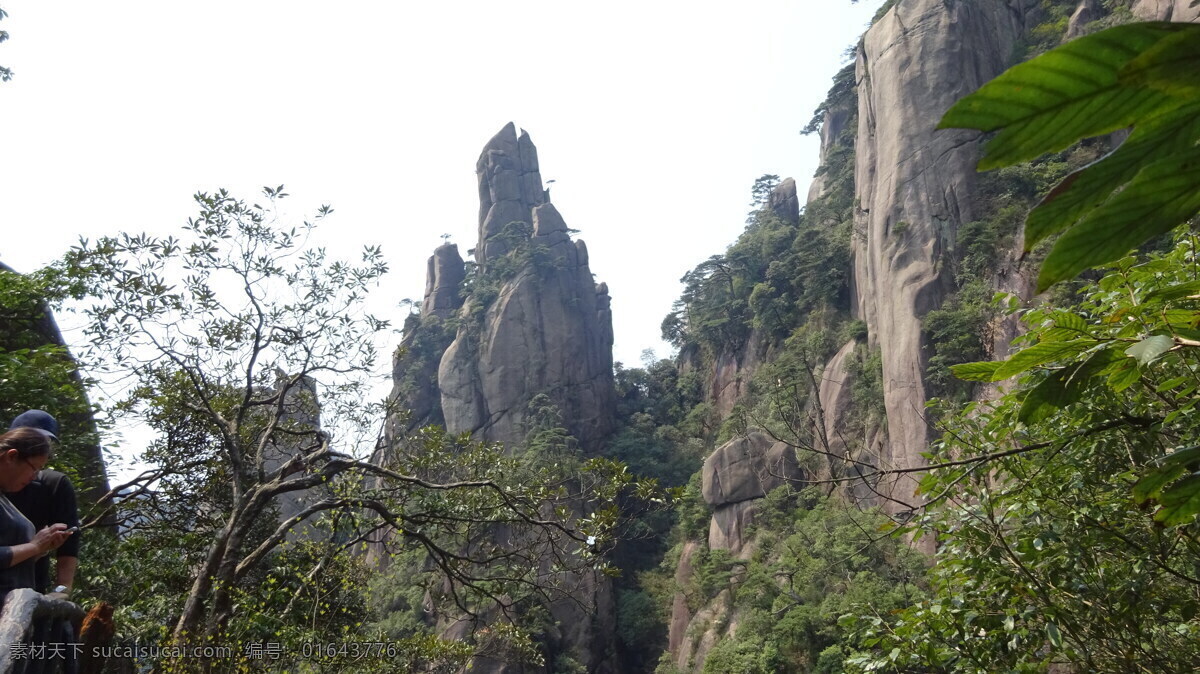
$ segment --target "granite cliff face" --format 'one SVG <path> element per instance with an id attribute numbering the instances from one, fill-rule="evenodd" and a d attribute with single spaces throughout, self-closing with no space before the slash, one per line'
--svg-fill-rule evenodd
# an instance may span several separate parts
<path id="1" fill-rule="evenodd" d="M 392 445 L 398 436 L 419 427 L 444 424 L 437 373 L 441 355 L 453 340 L 454 333 L 452 320 L 463 304 L 463 287 L 466 274 L 463 260 L 455 244 L 444 244 L 436 249 L 427 264 L 427 284 L 420 312 L 409 316 L 404 325 L 404 336 L 393 358 L 393 390 L 389 399 L 394 411 L 386 428 L 386 445 Z"/>
<path id="2" fill-rule="evenodd" d="M 929 354 L 921 320 L 955 289 L 950 271 L 959 226 L 976 218 L 976 164 L 979 154 L 979 133 L 935 130 L 938 120 L 952 104 L 1007 68 L 1018 40 L 1040 18 L 1038 3 L 1024 0 L 900 0 L 870 26 L 858 46 L 852 81 L 839 75 L 821 124 L 821 160 L 825 165 L 839 149 L 853 151 L 853 229 L 850 243 L 853 269 L 848 283 L 850 316 L 865 323 L 866 345 L 859 336 L 846 342 L 817 370 L 817 417 L 813 435 L 833 455 L 851 454 L 853 458 L 884 468 L 918 467 L 933 433 L 923 417 L 927 397 L 925 375 Z M 714 508 L 707 542 L 710 548 L 723 548 L 744 556 L 755 544 L 744 535 L 754 516 L 755 498 L 724 498 L 723 494 L 755 491 L 752 479 L 727 486 L 731 455 L 747 457 L 774 451 L 770 442 L 753 435 L 717 449 L 704 466 L 704 497 Z M 674 603 L 669 629 L 670 653 L 677 666 L 698 672 L 714 643 L 737 630 L 737 615 L 728 598 L 721 595 L 693 614 L 679 597 Z M 856 373 L 853 363 L 864 348 L 881 351 L 883 416 L 864 423 L 851 393 Z M 880 495 L 862 486 L 846 491 L 855 500 L 898 512 L 915 503 L 915 478 L 880 486 Z M 832 189 L 829 176 L 822 171 L 808 189 L 808 212 Z M 695 549 L 683 548 L 676 572 L 677 582 L 686 583 Z M 1027 284 L 1014 272 L 1005 288 L 1027 296 Z M 857 415 L 859 437 L 847 437 L 848 420 Z M 719 359 L 712 380 L 723 379 Z"/>
<path id="3" fill-rule="evenodd" d="M 935 129 L 938 120 L 953 103 L 1007 68 L 1015 40 L 1023 33 L 1026 15 L 1036 3 L 1010 0 L 951 1 L 947 0 L 901 0 L 864 34 L 857 53 L 858 121 L 855 175 L 857 207 L 853 242 L 855 314 L 867 323 L 872 344 L 881 347 L 888 437 L 879 460 L 887 467 L 904 468 L 919 465 L 932 431 L 922 416 L 927 396 L 924 377 L 928 356 L 921 326 L 921 317 L 938 306 L 949 287 L 947 256 L 953 249 L 958 226 L 974 218 L 975 165 L 979 154 L 977 132 Z M 915 479 L 901 479 L 888 495 L 911 503 Z M 904 507 L 889 501 L 892 510 Z"/>
<path id="4" fill-rule="evenodd" d="M 477 165 L 481 205 L 477 254 L 479 269 L 475 293 L 464 308 L 457 334 L 441 359 L 437 376 L 446 428 L 454 432 L 469 431 L 481 439 L 518 444 L 525 439 L 527 406 L 536 395 L 545 394 L 557 408 L 567 428 L 585 451 L 595 452 L 613 428 L 614 404 L 611 311 L 607 285 L 594 283 L 584 242 L 571 240 L 566 223 L 541 189 L 536 150 L 525 132 L 518 138 L 511 123 L 487 144 Z M 501 262 L 504 256 L 520 261 L 516 268 Z"/>
<path id="5" fill-rule="evenodd" d="M 420 313 L 409 317 L 393 366 L 392 413 L 381 452 L 384 456 L 399 437 L 419 426 L 439 423 L 452 433 L 468 432 L 478 439 L 521 447 L 529 434 L 530 404 L 553 405 L 582 452 L 595 454 L 614 428 L 615 403 L 613 377 L 611 308 L 606 284 L 594 282 L 585 243 L 571 239 L 570 230 L 542 187 L 536 149 L 527 134 L 509 123 L 485 145 L 477 164 L 480 206 L 474 267 L 468 269 L 454 244 L 441 245 L 429 260 L 426 290 Z M 553 602 L 547 606 L 556 623 L 542 635 L 551 655 L 563 652 L 595 674 L 615 671 L 615 620 L 611 580 L 596 574 L 577 574 L 570 579 L 579 600 Z M 472 671 L 497 673 L 531 671 L 524 666 L 478 657 L 471 663 Z M 444 615 L 445 634 L 451 638 L 468 638 L 469 628 Z M 381 548 L 370 555 L 374 563 L 384 564 Z"/>

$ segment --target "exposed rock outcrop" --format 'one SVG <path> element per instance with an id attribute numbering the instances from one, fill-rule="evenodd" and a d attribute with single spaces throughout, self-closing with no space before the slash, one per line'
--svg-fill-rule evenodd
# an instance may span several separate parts
<path id="1" fill-rule="evenodd" d="M 702 469 L 702 497 L 714 509 L 709 526 L 707 545 L 709 550 L 725 550 L 744 559 L 751 554 L 752 546 L 747 546 L 749 530 L 763 498 L 775 488 L 803 480 L 803 472 L 797 462 L 794 448 L 758 430 L 725 443 L 709 456 Z M 679 667 L 688 671 L 699 671 L 708 652 L 720 637 L 732 633 L 736 626 L 736 617 L 727 589 L 693 615 L 683 594 L 678 592 L 673 599 L 668 635 L 669 650 Z M 699 549 L 699 543 L 687 541 L 682 550 L 675 574 L 676 586 L 683 587 L 689 583 L 692 575 L 692 559 Z"/>
<path id="2" fill-rule="evenodd" d="M 469 431 L 484 440 L 518 443 L 525 439 L 527 406 L 534 396 L 545 394 L 556 405 L 567 428 L 585 450 L 594 453 L 613 428 L 615 408 L 613 381 L 611 309 L 607 286 L 593 282 L 586 246 L 580 241 L 572 241 L 562 217 L 552 204 L 545 203 L 537 167 L 536 150 L 524 132 L 518 139 L 511 123 L 488 143 L 478 164 L 481 202 L 480 241 L 475 251 L 483 271 L 480 283 L 497 285 L 495 299 L 477 294 L 464 309 L 458 333 L 440 361 L 438 381 L 446 427 L 453 432 Z M 498 266 L 486 264 L 504 254 L 524 255 L 523 263 L 510 278 L 494 278 Z"/>
<path id="3" fill-rule="evenodd" d="M 959 225 L 973 219 L 973 195 L 978 147 L 976 131 L 934 130 L 940 117 L 954 102 L 1004 70 L 1016 39 L 1024 28 L 1024 3 L 989 0 L 974 2 L 945 2 L 941 0 L 906 0 L 897 4 L 867 31 L 858 51 L 856 70 L 859 94 L 855 179 L 858 202 L 854 242 L 856 313 L 868 323 L 872 344 L 882 347 L 885 402 L 889 441 L 882 458 L 883 467 L 905 468 L 921 465 L 931 431 L 922 415 L 927 396 L 923 380 L 926 364 L 921 318 L 939 305 L 949 285 L 946 260 Z M 888 494 L 902 502 L 913 502 L 914 478 L 900 480 Z M 888 500 L 885 506 L 894 511 L 904 507 Z"/>
<path id="4" fill-rule="evenodd" d="M 385 446 L 394 446 L 399 435 L 423 426 L 444 424 L 437 374 L 442 355 L 453 340 L 455 332 L 448 322 L 464 304 L 463 287 L 466 274 L 464 262 L 455 244 L 445 244 L 438 247 L 428 261 L 426 287 L 420 314 L 409 316 L 404 325 L 404 336 L 393 358 L 393 389 L 388 402 L 392 409 L 386 429 Z"/>
<path id="5" fill-rule="evenodd" d="M 778 217 L 791 224 L 798 224 L 800 220 L 799 203 L 795 178 L 788 177 L 779 183 L 772 191 L 768 197 L 767 208 Z"/>
<path id="6" fill-rule="evenodd" d="M 549 201 L 542 184 L 536 149 L 526 132 L 522 130 L 518 138 L 514 124 L 510 122 L 485 145 L 476 165 L 480 203 L 478 237 L 479 244 L 475 251 L 476 261 L 483 266 L 488 259 L 508 252 L 509 246 L 501 236 L 508 225 L 515 222 L 530 222 L 530 214 L 535 207 Z"/>
<path id="7" fill-rule="evenodd" d="M 464 262 L 459 253 L 457 245 L 447 243 L 437 248 L 427 262 L 427 277 L 425 294 L 421 309 L 421 316 L 435 315 L 445 318 L 453 315 L 463 304 L 463 285 L 466 275 Z"/>
<path id="8" fill-rule="evenodd" d="M 1194 3 L 1190 0 L 1136 0 L 1132 7 L 1132 12 L 1139 20 L 1153 21 L 1197 22 L 1200 18 L 1200 4 Z"/>
<path id="9" fill-rule="evenodd" d="M 708 535 L 708 545 L 711 550 L 728 550 L 735 555 L 742 552 L 749 538 L 749 530 L 758 511 L 759 499 L 755 499 L 716 507 L 710 520 Z"/>
<path id="10" fill-rule="evenodd" d="M 834 90 L 830 92 L 827 107 L 823 113 L 820 131 L 820 141 L 819 165 L 824 167 L 836 145 L 842 143 L 844 139 L 843 133 L 851 126 L 855 119 L 857 111 L 857 99 L 852 94 L 854 75 L 852 64 L 835 76 Z M 825 194 L 828 182 L 824 173 L 819 171 L 810 184 L 806 201 L 810 203 Z M 852 138 L 853 133 L 845 134 Z"/>
<path id="11" fill-rule="evenodd" d="M 470 295 L 464 298 L 465 266 L 455 246 L 444 245 L 430 258 L 423 309 L 405 324 L 405 337 L 394 364 L 392 400 L 398 410 L 389 418 L 388 435 L 376 458 L 382 461 L 403 435 L 418 425 L 442 424 L 452 433 L 468 432 L 480 440 L 522 446 L 530 431 L 530 403 L 551 404 L 583 452 L 596 453 L 613 430 L 616 404 L 613 380 L 611 303 L 606 284 L 593 281 L 586 244 L 571 239 L 570 230 L 542 187 L 536 149 L 527 134 L 510 123 L 488 142 L 476 163 L 480 203 L 475 274 Z M 610 578 L 592 572 L 568 574 L 573 599 L 547 603 L 553 622 L 541 636 L 550 654 L 567 653 L 594 674 L 615 671 L 615 611 Z M 532 670 L 488 656 L 473 659 L 470 670 L 491 674 Z M 471 627 L 453 616 L 438 616 L 445 637 L 466 639 Z M 385 554 L 377 548 L 370 559 L 383 566 Z M 547 557 L 545 574 L 554 575 Z"/>
<path id="12" fill-rule="evenodd" d="M 1064 40 L 1069 40 L 1084 34 L 1088 24 L 1097 20 L 1103 16 L 1104 9 L 1098 0 L 1081 0 L 1070 17 Z"/>
<path id="13" fill-rule="evenodd" d="M 264 467 L 267 472 L 275 471 L 292 459 L 309 451 L 314 444 L 312 434 L 321 432 L 321 410 L 317 390 L 317 381 L 311 377 L 303 376 L 293 381 L 284 371 L 276 369 L 276 391 L 286 387 L 279 422 L 280 427 L 288 432 L 280 436 L 291 441 L 272 443 L 264 449 Z M 295 517 L 315 502 L 322 500 L 329 495 L 329 488 L 315 487 L 309 489 L 287 492 L 277 497 L 275 501 L 278 508 L 278 520 L 283 522 Z M 292 528 L 288 534 L 288 540 L 299 540 L 313 535 L 319 514 Z M 298 479 L 303 477 L 303 471 L 298 470 L 286 479 Z"/>
<path id="14" fill-rule="evenodd" d="M 762 363 L 765 349 L 758 334 L 753 331 L 743 348 L 719 353 L 707 374 L 707 388 L 706 399 L 713 401 L 715 413 L 721 418 L 727 417 L 737 403 L 749 393 L 750 383 L 756 370 Z M 684 363 L 683 371 L 699 366 L 699 358 L 691 363 Z"/>
<path id="15" fill-rule="evenodd" d="M 705 460 L 702 475 L 702 494 L 707 504 L 717 507 L 762 498 L 772 489 L 800 478 L 801 474 L 793 448 L 783 442 L 776 441 L 764 432 L 754 431 L 743 437 L 734 438 L 717 449 Z"/>
<path id="16" fill-rule="evenodd" d="M 712 401 L 716 415 L 721 418 L 727 417 L 737 403 L 749 394 L 750 383 L 759 366 L 771 357 L 771 345 L 758 330 L 752 330 L 743 344 L 726 349 L 714 355 L 711 363 L 704 363 L 697 352 L 680 353 L 681 371 L 700 370 L 706 379 L 706 399 Z M 799 199 L 795 180 L 789 177 L 780 182 L 768 195 L 766 206 L 770 212 L 786 222 L 794 225 L 800 222 Z"/>

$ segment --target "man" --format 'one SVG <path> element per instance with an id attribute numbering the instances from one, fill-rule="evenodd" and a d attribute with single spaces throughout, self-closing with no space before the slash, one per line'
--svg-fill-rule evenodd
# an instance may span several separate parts
<path id="1" fill-rule="evenodd" d="M 61 472 L 45 469 L 37 474 L 32 482 L 19 492 L 8 494 L 8 498 L 33 524 L 36 531 L 54 523 L 65 523 L 69 526 L 80 526 L 75 492 L 69 479 Z M 60 598 L 66 598 L 72 587 L 77 568 L 81 535 L 77 534 L 68 539 L 57 551 L 53 586 L 51 586 L 50 561 L 48 555 L 37 560 L 35 568 L 35 588 L 40 592 L 53 594 Z M 59 425 L 53 416 L 41 410 L 30 410 L 15 418 L 8 430 L 23 427 L 29 427 L 41 430 L 58 441 Z"/>

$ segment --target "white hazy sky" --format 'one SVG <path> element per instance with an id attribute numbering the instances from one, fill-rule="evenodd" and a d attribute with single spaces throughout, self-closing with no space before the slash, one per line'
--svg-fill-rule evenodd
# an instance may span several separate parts
<path id="1" fill-rule="evenodd" d="M 336 209 L 317 237 L 341 257 L 356 256 L 363 244 L 381 244 L 393 268 L 376 295 L 377 310 L 401 316 L 398 301 L 423 295 L 425 260 L 447 232 L 463 253 L 475 245 L 478 207 L 474 165 L 482 145 L 509 120 L 528 131 L 539 150 L 543 179 L 554 179 L 552 198 L 565 219 L 588 244 L 592 271 L 611 288 L 617 360 L 633 365 L 646 347 L 668 356 L 658 326 L 680 291 L 679 278 L 704 258 L 725 249 L 743 229 L 752 181 L 767 172 L 796 178 L 803 193 L 816 167 L 817 139 L 799 134 L 876 7 L 870 2 L 785 0 L 596 2 L 540 1 L 449 2 L 258 0 L 163 1 L 3 0 L 10 40 L 0 45 L 0 62 L 16 74 L 0 91 L 0 261 L 26 272 L 59 257 L 79 238 L 131 230 L 173 234 L 193 211 L 191 194 L 223 187 L 251 199 L 263 185 L 286 184 L 288 212 L 299 218 L 326 202 Z"/>

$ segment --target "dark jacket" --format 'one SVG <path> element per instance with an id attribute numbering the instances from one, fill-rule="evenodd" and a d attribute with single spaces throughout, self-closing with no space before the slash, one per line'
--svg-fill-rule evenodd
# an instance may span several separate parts
<path id="1" fill-rule="evenodd" d="M 35 532 L 55 523 L 63 523 L 69 526 L 79 526 L 75 492 L 69 479 L 63 473 L 49 469 L 40 471 L 30 483 L 20 492 L 6 495 L 12 503 L 33 524 Z M 46 555 L 37 559 L 35 565 L 35 584 L 30 587 L 44 593 L 50 589 L 50 557 Z M 56 557 L 78 557 L 81 539 L 81 534 L 75 534 L 56 550 Z"/>

